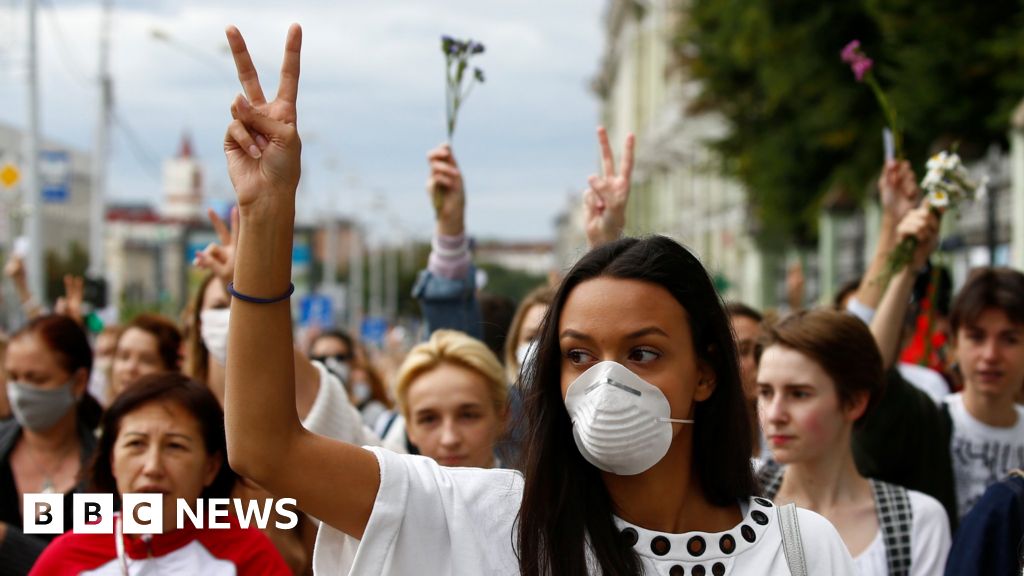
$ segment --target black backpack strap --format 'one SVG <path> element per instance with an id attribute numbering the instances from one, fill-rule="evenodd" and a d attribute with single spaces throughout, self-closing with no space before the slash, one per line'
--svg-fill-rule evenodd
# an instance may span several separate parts
<path id="1" fill-rule="evenodd" d="M 876 512 L 886 551 L 889 576 L 909 576 L 912 558 L 911 541 L 913 518 L 911 505 L 905 488 L 877 480 L 870 479 L 874 495 Z"/>

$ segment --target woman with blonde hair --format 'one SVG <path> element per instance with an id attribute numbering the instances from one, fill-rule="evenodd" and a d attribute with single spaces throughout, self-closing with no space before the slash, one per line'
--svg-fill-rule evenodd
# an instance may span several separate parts
<path id="1" fill-rule="evenodd" d="M 494 445 L 505 429 L 507 389 L 502 368 L 494 354 L 480 341 L 460 332 L 449 330 L 439 330 L 434 332 L 429 340 L 413 348 L 399 369 L 395 389 L 398 407 L 405 421 L 409 439 L 423 455 L 431 457 L 442 465 L 489 468 L 497 465 L 494 455 Z"/>

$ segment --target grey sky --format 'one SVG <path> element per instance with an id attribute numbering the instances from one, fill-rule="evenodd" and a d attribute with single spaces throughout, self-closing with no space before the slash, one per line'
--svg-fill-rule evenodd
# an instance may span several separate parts
<path id="1" fill-rule="evenodd" d="M 134 144 L 123 128 L 115 127 L 110 193 L 117 198 L 158 200 L 160 192 L 160 162 L 177 149 L 183 131 L 189 131 L 205 169 L 208 195 L 230 199 L 221 148 L 228 106 L 238 87 L 223 37 L 224 26 L 233 22 L 245 34 L 267 92 L 275 91 L 286 26 L 299 21 L 304 31 L 298 126 L 304 138 L 304 180 L 300 207 L 307 215 L 331 209 L 366 216 L 375 196 L 383 196 L 405 230 L 423 238 L 431 231 L 431 210 L 424 189 L 427 150 L 444 139 L 443 60 L 439 48 L 440 34 L 480 39 L 488 49 L 478 62 L 487 74 L 487 83 L 475 89 L 460 117 L 454 145 L 469 186 L 468 224 L 472 234 L 521 240 L 550 238 L 555 214 L 565 208 L 567 191 L 581 189 L 596 165 L 597 102 L 586 87 L 601 58 L 603 2 L 598 0 L 436 1 L 396 0 L 369 2 L 312 0 L 228 2 L 224 0 L 135 1 L 116 7 L 112 51 L 117 114 L 139 142 Z M 48 0 L 39 14 L 42 91 L 41 124 L 46 135 L 82 149 L 91 148 L 96 115 L 95 67 L 98 48 L 98 1 Z M 24 125 L 25 29 L 23 2 L 0 2 L 0 121 Z M 150 32 L 156 27 L 175 37 L 175 45 L 153 39 Z M 376 216 L 379 224 L 393 219 Z"/>

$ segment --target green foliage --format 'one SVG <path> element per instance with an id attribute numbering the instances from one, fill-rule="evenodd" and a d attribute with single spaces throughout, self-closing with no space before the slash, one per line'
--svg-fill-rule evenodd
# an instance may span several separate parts
<path id="1" fill-rule="evenodd" d="M 507 297 L 518 303 L 528 293 L 535 288 L 548 282 L 546 275 L 536 275 L 518 270 L 509 269 L 499 265 L 487 263 L 477 263 L 478 267 L 487 273 L 487 279 L 486 292 L 494 295 Z"/>
<path id="2" fill-rule="evenodd" d="M 747 186 L 763 240 L 794 241 L 802 245 L 813 241 L 815 223 L 825 197 L 858 200 L 871 186 L 881 166 L 883 115 L 868 87 L 856 82 L 849 68 L 839 60 L 839 52 L 848 41 L 859 38 L 866 53 L 875 60 L 875 72 L 902 119 L 907 157 L 918 167 L 934 147 L 958 140 L 966 157 L 983 152 L 990 141 L 1004 142 L 1009 115 L 1024 93 L 1024 78 L 1019 74 L 1024 58 L 1024 18 L 1020 0 L 996 0 L 981 4 L 947 0 L 925 3 L 902 0 L 867 0 L 859 2 L 820 2 L 809 0 L 692 0 L 689 17 L 681 24 L 676 44 L 681 62 L 702 87 L 692 112 L 719 112 L 730 126 L 726 136 L 714 144 L 725 156 L 727 169 Z"/>
<path id="3" fill-rule="evenodd" d="M 63 257 L 53 250 L 46 250 L 44 255 L 45 283 L 45 293 L 39 296 L 41 302 L 52 302 L 64 295 L 64 288 L 63 277 L 68 274 L 79 276 L 84 276 L 88 266 L 88 252 L 78 241 L 72 241 L 68 248 L 67 256 Z"/>

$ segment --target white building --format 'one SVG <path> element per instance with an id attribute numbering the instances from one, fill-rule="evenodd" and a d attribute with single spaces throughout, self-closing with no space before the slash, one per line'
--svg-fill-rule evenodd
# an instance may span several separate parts
<path id="1" fill-rule="evenodd" d="M 49 255 L 62 259 L 68 258 L 73 245 L 87 253 L 89 238 L 89 212 L 92 190 L 92 163 L 91 156 L 53 140 L 42 138 L 39 148 L 42 158 L 53 157 L 61 158 L 60 162 L 41 162 L 40 187 L 48 191 L 42 195 L 42 216 L 40 224 L 43 260 Z M 0 186 L 0 244 L 6 254 L 15 238 L 22 233 L 25 214 L 23 199 L 24 172 L 26 165 L 23 158 L 22 129 L 0 123 L 0 165 L 13 164 L 22 174 L 21 180 L 9 189 Z M 43 302 L 56 298 L 59 294 L 37 295 Z"/>
<path id="2" fill-rule="evenodd" d="M 165 161 L 163 167 L 164 197 L 160 215 L 166 220 L 186 222 L 205 220 L 204 207 L 202 173 L 201 165 L 193 156 L 190 136 L 186 134 L 182 138 L 181 146 L 178 155 Z"/>

